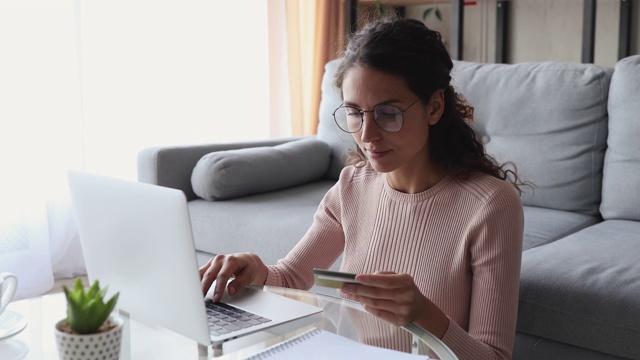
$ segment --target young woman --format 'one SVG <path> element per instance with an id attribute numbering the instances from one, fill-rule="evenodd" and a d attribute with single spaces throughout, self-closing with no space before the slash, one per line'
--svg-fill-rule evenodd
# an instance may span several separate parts
<path id="1" fill-rule="evenodd" d="M 351 37 L 336 75 L 336 85 L 341 89 L 344 103 L 334 113 L 336 124 L 344 131 L 351 133 L 359 149 L 343 170 L 337 183 L 324 197 L 306 234 L 287 256 L 275 265 L 266 266 L 257 255 L 246 253 L 217 256 L 200 269 L 204 290 L 208 290 L 216 278 L 215 301 L 221 297 L 228 279 L 233 278 L 226 289 L 232 296 L 240 287 L 252 284 L 264 284 L 306 289 L 313 285 L 313 268 L 327 268 L 343 253 L 342 271 L 360 274 L 355 278 L 362 284 L 342 286 L 341 294 L 359 302 L 371 313 L 395 325 L 403 325 L 412 322 L 440 338 L 462 359 L 510 359 L 515 335 L 523 228 L 523 212 L 518 189 L 522 184 L 515 173 L 489 157 L 470 126 L 473 111 L 452 88 L 450 74 L 453 64 L 438 34 L 416 20 L 388 18 L 371 23 Z M 403 347 L 392 339 L 389 347 Z"/>

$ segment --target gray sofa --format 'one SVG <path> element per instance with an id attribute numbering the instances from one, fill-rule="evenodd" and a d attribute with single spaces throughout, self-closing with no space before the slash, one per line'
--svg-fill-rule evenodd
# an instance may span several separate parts
<path id="1" fill-rule="evenodd" d="M 486 144 L 487 151 L 502 161 L 514 161 L 524 179 L 535 183 L 534 189 L 524 191 L 522 198 L 526 213 L 519 310 L 514 359 L 640 359 L 640 55 L 620 60 L 614 69 L 594 65 L 559 63 L 488 64 L 455 62 L 454 84 L 476 109 L 476 130 Z M 188 197 L 198 257 L 202 262 L 216 253 L 248 251 L 260 254 L 267 263 L 273 263 L 288 252 L 305 232 L 324 193 L 335 183 L 347 148 L 353 146 L 352 138 L 335 128 L 331 114 L 341 101 L 330 80 L 336 61 L 326 64 L 318 136 L 310 137 L 196 146 L 149 148 L 139 153 L 139 181 L 182 189 Z"/>

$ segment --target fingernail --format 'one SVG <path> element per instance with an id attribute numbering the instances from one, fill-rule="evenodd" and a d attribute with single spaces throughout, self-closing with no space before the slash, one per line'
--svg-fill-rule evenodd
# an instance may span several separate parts
<path id="1" fill-rule="evenodd" d="M 214 292 L 213 296 L 213 300 L 216 301 L 218 297 L 218 293 L 216 292 Z"/>
<path id="2" fill-rule="evenodd" d="M 234 295 L 235 291 L 236 291 L 235 288 L 236 287 L 230 286 L 229 285 L 228 290 L 229 295 Z"/>
<path id="3" fill-rule="evenodd" d="M 343 285 L 341 289 L 343 292 L 348 293 L 352 292 L 353 288 L 351 285 Z"/>

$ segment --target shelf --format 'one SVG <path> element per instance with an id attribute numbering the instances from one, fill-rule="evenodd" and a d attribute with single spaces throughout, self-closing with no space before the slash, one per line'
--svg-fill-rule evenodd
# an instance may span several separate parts
<path id="1" fill-rule="evenodd" d="M 439 4 L 447 4 L 451 1 L 443 0 L 381 0 L 381 5 L 400 6 L 411 6 L 418 5 Z M 360 0 L 359 3 L 366 5 L 374 5 L 376 2 L 376 0 Z"/>

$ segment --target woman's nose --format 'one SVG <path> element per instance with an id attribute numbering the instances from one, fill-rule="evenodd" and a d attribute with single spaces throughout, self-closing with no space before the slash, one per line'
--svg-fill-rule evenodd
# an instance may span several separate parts
<path id="1" fill-rule="evenodd" d="M 373 112 L 365 112 L 363 115 L 363 121 L 360 133 L 361 140 L 364 142 L 370 142 L 375 139 L 379 138 L 380 129 L 378 125 L 376 124 Z"/>

